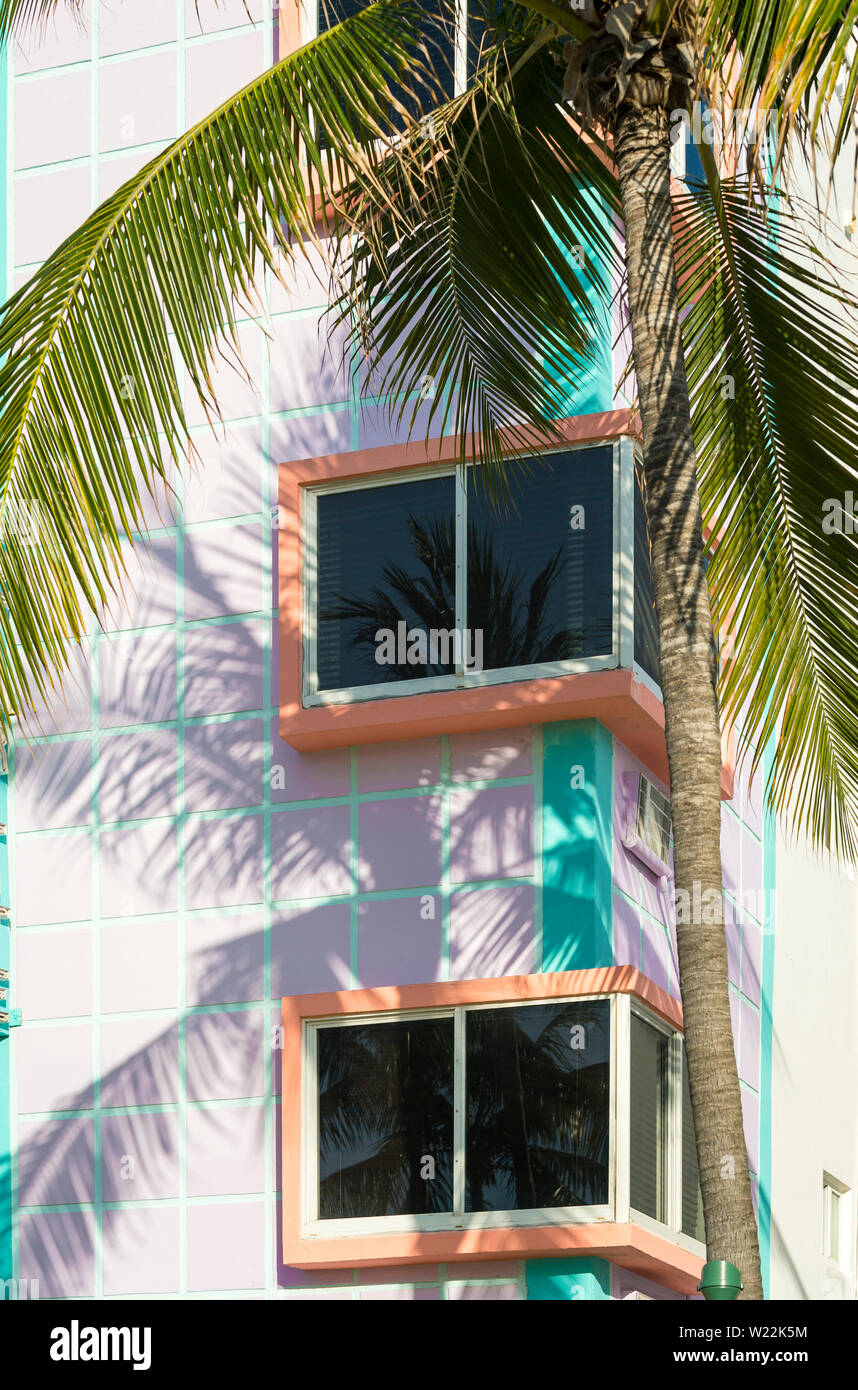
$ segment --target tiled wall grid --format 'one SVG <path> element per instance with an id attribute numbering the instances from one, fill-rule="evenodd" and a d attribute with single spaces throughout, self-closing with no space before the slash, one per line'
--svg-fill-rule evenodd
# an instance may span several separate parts
<path id="1" fill-rule="evenodd" d="M 278 999 L 284 993 L 561 968 L 554 948 L 544 954 L 542 913 L 543 735 L 539 729 L 298 755 L 277 737 L 274 504 L 277 462 L 393 441 L 382 414 L 318 334 L 323 289 L 303 266 L 291 291 L 267 284 L 265 320 L 241 323 L 242 353 L 252 385 L 225 366 L 218 392 L 226 429 L 214 433 L 188 397 L 200 463 L 177 484 L 177 500 L 149 510 L 152 544 L 130 560 L 131 592 L 81 650 L 66 704 L 44 712 L 15 750 L 11 817 L 14 978 L 26 1024 L 12 1034 L 13 1180 L 19 1212 L 14 1238 L 14 1274 L 39 1281 L 41 1296 L 157 1296 L 525 1298 L 528 1279 L 523 1262 L 308 1274 L 283 1268 L 278 1259 Z M 260 26 L 249 25 L 241 1 L 195 0 L 113 0 L 92 9 L 85 31 L 61 15 L 35 54 L 10 54 L 11 281 L 20 281 L 88 211 L 168 140 L 273 60 L 274 29 L 262 0 L 249 6 Z M 675 954 L 655 888 L 615 839 L 613 911 L 617 962 L 631 961 L 676 993 Z M 731 930 L 731 987 L 752 1150 L 758 1140 L 760 927 L 747 917 Z M 745 788 L 724 812 L 735 891 L 762 883 L 759 808 Z M 635 764 L 617 747 L 614 778 Z"/>

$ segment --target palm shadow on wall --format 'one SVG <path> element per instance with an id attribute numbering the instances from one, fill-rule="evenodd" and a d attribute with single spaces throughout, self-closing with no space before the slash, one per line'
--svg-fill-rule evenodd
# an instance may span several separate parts
<path id="1" fill-rule="evenodd" d="M 270 1008 L 206 1014 L 206 1005 L 258 1001 L 264 935 L 257 925 L 234 939 L 199 951 L 194 966 L 197 1007 L 153 1023 L 154 1037 L 101 1075 L 100 1111 L 162 1106 L 179 1092 L 177 1029 L 185 1029 L 190 1100 L 224 1094 L 261 1098 L 265 1090 L 258 1078 L 271 1066 L 275 1093 L 279 1090 L 280 1055 L 272 1046 L 270 1027 L 276 1020 L 278 994 L 290 992 L 288 977 L 277 979 Z M 93 1086 L 89 1084 L 55 1100 L 66 1111 L 84 1111 L 82 1118 L 32 1121 L 21 1134 L 18 1155 L 18 1205 L 23 1216 L 29 1207 L 92 1202 L 95 1151 L 92 1126 Z M 122 1175 L 123 1159 L 133 1157 L 141 1192 L 170 1190 L 179 1155 L 178 1121 L 170 1111 L 160 1114 L 113 1114 L 102 1135 L 102 1198 L 106 1203 L 130 1197 L 129 1183 Z M 123 821 L 145 818 L 153 799 L 168 802 L 176 781 L 172 763 L 153 760 L 145 729 L 137 737 L 101 737 L 99 755 L 100 793 L 121 801 Z M 48 1270 L 57 1296 L 86 1292 L 95 1251 L 92 1215 L 72 1212 L 55 1225 L 38 1219 L 28 1222 L 30 1269 L 21 1268 L 21 1278 L 32 1274 L 34 1265 Z M 264 631 L 247 621 L 202 629 L 207 641 L 185 645 L 185 691 L 198 682 L 262 681 Z M 142 688 L 147 707 L 160 706 L 176 685 L 174 626 L 151 630 L 165 639 L 157 663 L 145 658 L 139 638 L 115 637 L 131 647 L 131 659 L 120 668 L 117 723 L 139 719 Z M 195 741 L 192 772 L 201 805 L 228 802 L 249 782 L 247 749 L 239 743 L 225 750 L 223 739 Z M 238 816 L 239 831 L 227 842 L 203 846 L 195 864 L 195 881 L 226 885 L 248 882 L 257 842 L 242 828 L 257 818 Z M 176 861 L 176 815 L 167 814 L 147 822 L 153 836 L 127 887 L 131 898 L 145 900 L 150 887 L 173 874 Z M 342 847 L 327 848 L 312 837 L 303 813 L 283 852 L 293 876 L 317 876 L 338 869 Z M 47 822 L 80 799 L 89 761 L 72 761 L 38 785 L 38 798 Z M 457 842 L 464 845 L 479 834 L 496 844 L 509 828 L 479 803 L 463 808 L 457 823 Z M 277 1249 L 278 1283 L 287 1288 L 315 1280 L 283 1266 Z M 217 576 L 205 580 L 207 602 L 228 604 Z M 348 982 L 348 958 L 329 962 L 342 987 Z M 260 1103 L 255 1119 L 257 1144 L 264 1150 L 264 1106 Z M 104 1250 L 116 1238 L 115 1217 L 105 1213 Z M 274 760 L 292 753 L 278 743 L 276 730 L 262 729 L 261 737 L 275 740 Z M 186 585 L 191 593 L 203 591 L 193 567 L 187 566 Z M 239 910 L 252 918 L 262 904 L 249 896 Z M 88 721 L 80 723 L 81 747 L 89 754 Z M 18 758 L 39 758 L 42 746 L 18 750 Z M 275 1187 L 279 1189 L 279 1130 L 276 1126 Z M 277 671 L 277 627 L 272 624 L 273 672 Z M 277 547 L 273 545 L 273 593 L 277 592 Z M 206 1112 L 216 1127 L 223 1112 L 216 1108 Z M 161 546 L 159 563 L 170 566 L 169 550 Z M 217 722 L 208 726 L 214 735 L 232 726 Z M 500 918 L 496 931 L 501 938 L 510 924 Z M 138 1237 L 142 1249 L 147 1235 L 141 1218 Z M 488 930 L 483 949 L 493 949 Z"/>

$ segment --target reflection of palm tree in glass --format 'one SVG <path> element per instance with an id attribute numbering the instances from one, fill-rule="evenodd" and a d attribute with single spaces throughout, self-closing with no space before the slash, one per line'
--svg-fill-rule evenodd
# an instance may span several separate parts
<path id="1" fill-rule="evenodd" d="M 324 1029 L 319 1034 L 320 1218 L 452 1211 L 453 1097 L 453 1026 L 450 1018 L 430 1021 Z M 420 1177 L 425 1157 L 434 1159 L 434 1177 Z"/>
<path id="2" fill-rule="evenodd" d="M 608 1199 L 609 1079 L 606 1007 L 600 1005 L 479 1011 L 469 1014 L 467 1065 L 468 1121 L 466 1164 L 469 1210 L 525 1209 L 605 1203 Z M 581 1053 L 579 1065 L 570 1066 L 574 1051 L 569 1028 L 583 1027 L 588 1043 Z M 535 1014 L 547 1015 L 546 1025 L 535 1038 L 522 1024 L 522 1016 L 536 1023 Z"/>
<path id="3" fill-rule="evenodd" d="M 512 561 L 498 559 L 488 530 L 482 536 L 471 526 L 468 531 L 468 628 L 482 632 L 484 670 L 571 659 L 579 652 L 582 636 L 552 623 L 548 611 L 549 599 L 567 561 L 560 548 L 529 584 L 525 575 L 513 568 Z M 455 628 L 455 526 L 452 520 L 423 523 L 411 514 L 407 520 L 417 564 L 410 571 L 392 563 L 382 570 L 385 587 L 376 587 L 371 596 L 357 599 L 341 595 L 320 613 L 321 621 L 354 621 L 351 646 L 375 657 L 378 646 L 376 635 L 381 628 L 395 631 L 402 620 L 412 629 L 451 631 Z M 379 679 L 396 681 L 451 673 L 451 665 L 410 664 L 379 666 Z"/>
<path id="4" fill-rule="evenodd" d="M 467 1114 L 466 1165 L 468 1210 L 527 1209 L 601 1203 L 608 1200 L 609 1078 L 606 1005 L 573 1005 L 468 1012 L 467 1019 Z M 382 1024 L 321 1030 L 319 1044 L 320 1214 L 321 1218 L 452 1212 L 453 1088 L 453 1020 L 420 1021 L 422 1038 L 415 1048 L 415 1024 Z M 592 1061 L 573 1055 L 569 1029 L 583 1024 Z M 435 1159 L 435 1177 L 427 1181 L 419 1174 L 426 1155 Z M 539 1013 L 545 1020 L 536 1037 L 531 1034 Z"/>

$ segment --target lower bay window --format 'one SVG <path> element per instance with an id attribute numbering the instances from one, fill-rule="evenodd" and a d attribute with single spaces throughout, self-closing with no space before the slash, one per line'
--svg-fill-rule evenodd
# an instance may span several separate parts
<path id="1" fill-rule="evenodd" d="M 483 1001 L 492 981 L 432 987 L 452 994 L 450 1005 L 300 1019 L 303 1238 L 321 1249 L 327 1241 L 361 1236 L 369 1254 L 374 1236 L 583 1226 L 596 1223 L 634 1223 L 693 1254 L 703 1254 L 696 1158 L 679 1028 L 631 993 Z M 546 981 L 553 977 L 521 977 L 526 981 Z"/>
<path id="2" fill-rule="evenodd" d="M 445 1224 L 479 1213 L 512 1213 L 571 1208 L 607 1209 L 610 1184 L 610 1005 L 606 1000 L 452 1010 L 448 1013 L 375 1022 L 321 1025 L 313 1030 L 318 1101 L 317 1184 L 319 1220 L 428 1219 Z"/>

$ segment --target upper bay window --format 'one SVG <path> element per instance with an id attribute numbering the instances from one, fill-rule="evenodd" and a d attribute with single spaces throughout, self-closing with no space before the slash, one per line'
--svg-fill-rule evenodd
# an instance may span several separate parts
<path id="1" fill-rule="evenodd" d="M 644 513 L 636 485 L 631 440 L 549 451 L 510 467 L 508 493 L 496 502 L 488 495 L 479 466 L 411 469 L 349 483 L 329 483 L 307 490 L 305 550 L 304 704 L 334 703 L 635 665 L 653 679 L 657 670 L 652 593 Z"/>

